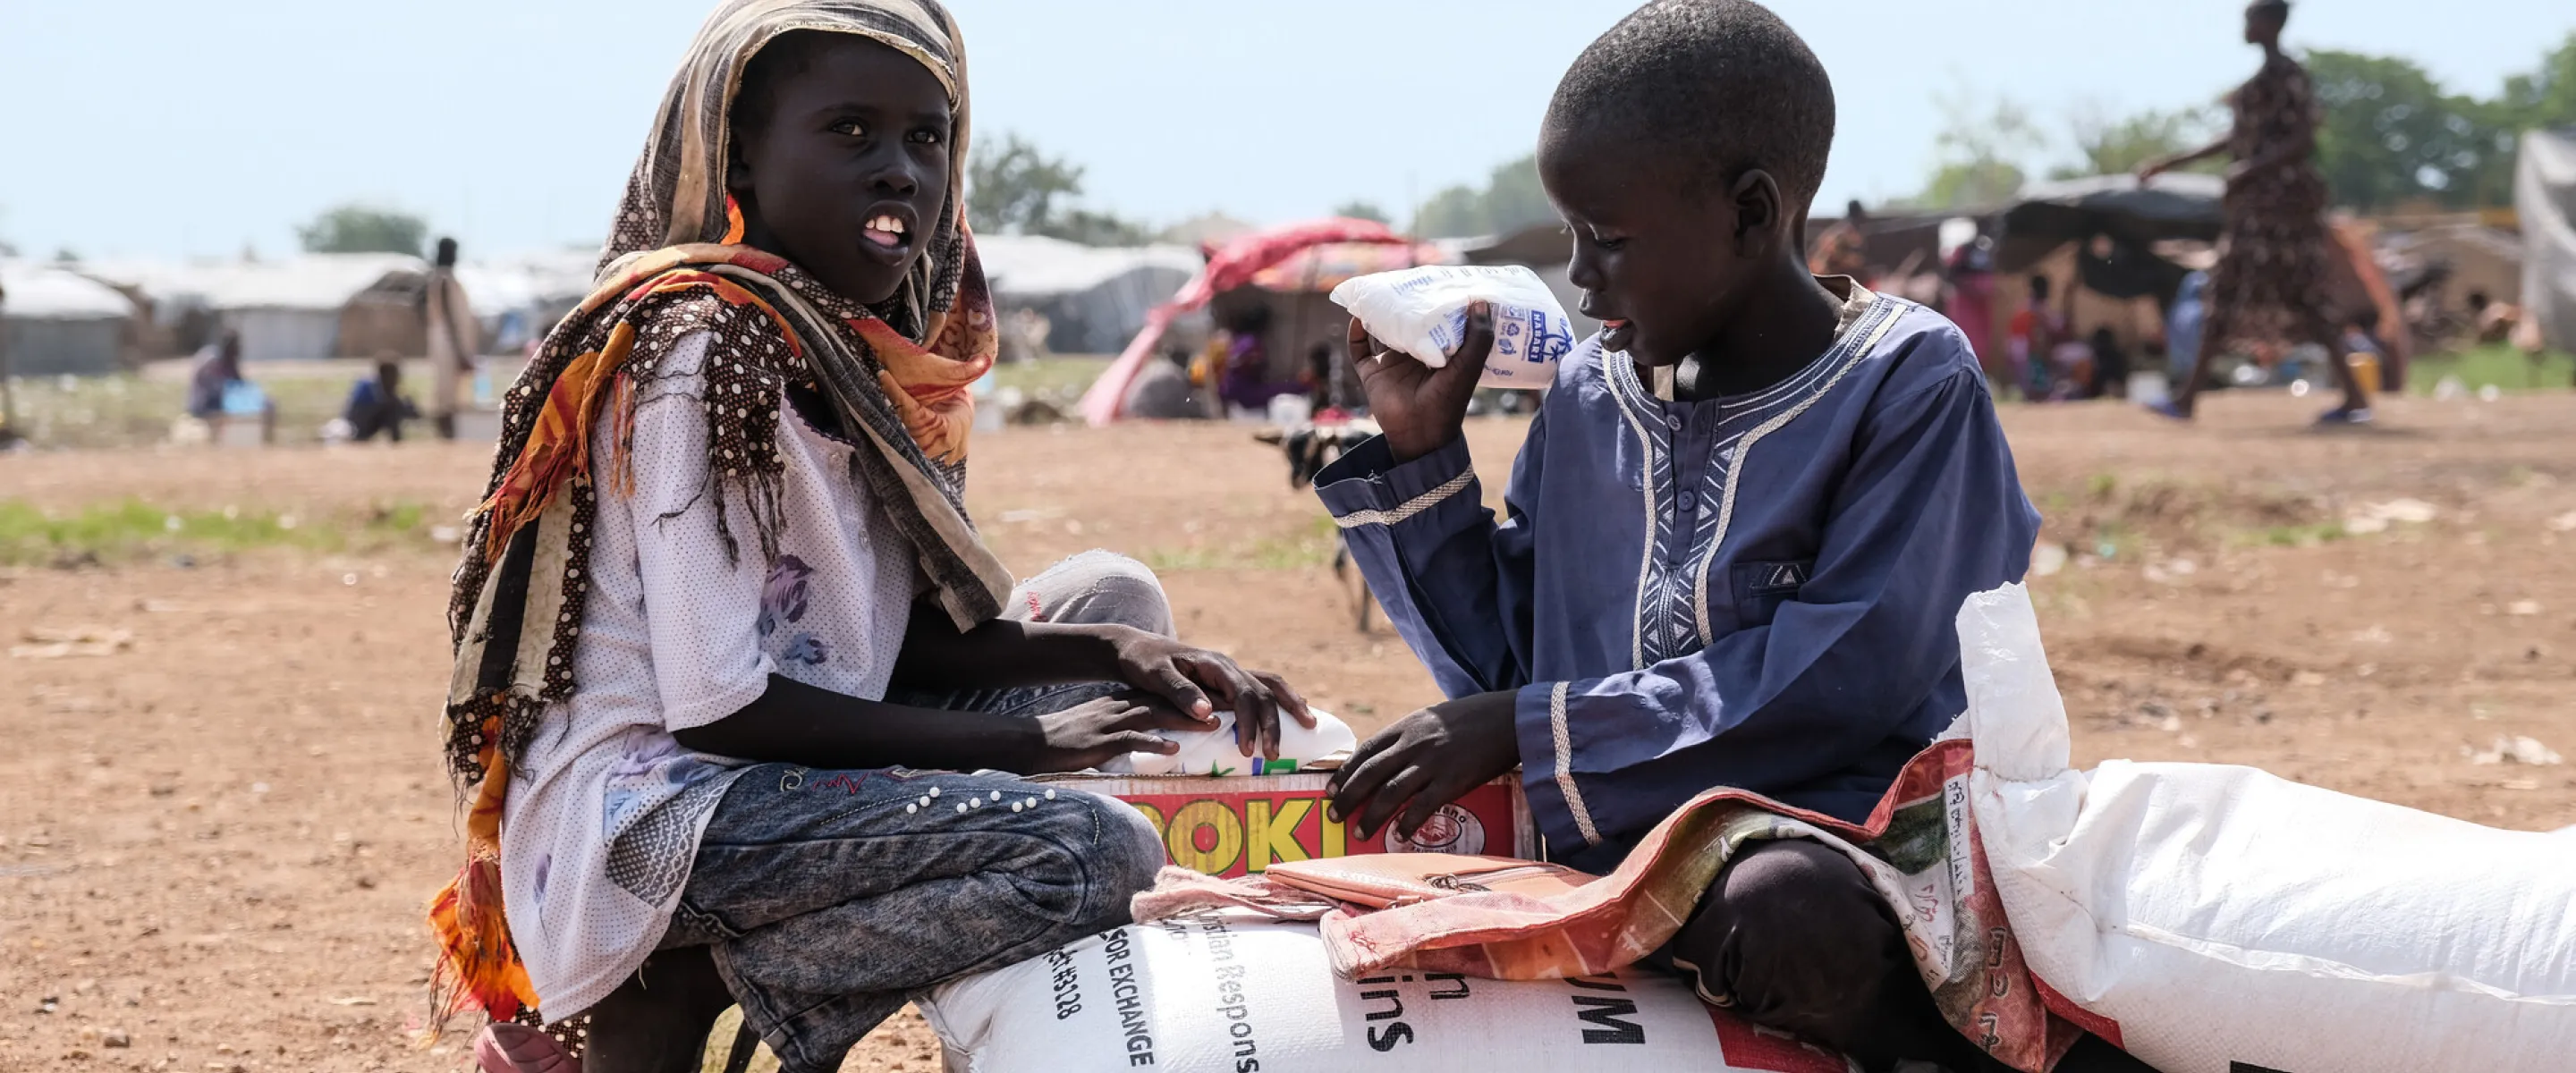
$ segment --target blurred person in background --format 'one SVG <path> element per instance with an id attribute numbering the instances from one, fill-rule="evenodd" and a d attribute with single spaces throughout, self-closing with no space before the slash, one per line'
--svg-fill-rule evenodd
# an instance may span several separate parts
<path id="1" fill-rule="evenodd" d="M 340 417 L 346 423 L 349 438 L 356 442 L 367 442 L 382 434 L 389 442 L 400 443 L 403 423 L 419 416 L 416 406 L 400 393 L 400 366 L 396 361 L 381 358 L 376 364 L 374 376 L 355 382 Z"/>
<path id="2" fill-rule="evenodd" d="M 2209 276 L 2206 271 L 2194 270 L 2185 276 L 2166 318 L 2165 330 L 2169 377 L 2177 384 L 2195 371 L 2206 315 Z"/>
<path id="3" fill-rule="evenodd" d="M 2050 381 L 2049 360 L 2066 334 L 2067 327 L 2064 315 L 2050 306 L 2052 287 L 2048 276 L 2034 274 L 2028 278 L 2028 296 L 2023 308 L 2014 314 L 2007 326 L 2007 361 L 2012 383 L 2029 398 L 2046 398 Z"/>
<path id="4" fill-rule="evenodd" d="M 459 247 L 453 238 L 439 238 L 435 259 L 419 308 L 425 322 L 428 360 L 431 375 L 430 416 L 440 439 L 456 439 L 456 415 L 463 405 L 461 393 L 473 370 L 477 348 L 477 328 L 469 301 L 455 274 Z"/>
<path id="5" fill-rule="evenodd" d="M 1848 201 L 1845 217 L 1831 225 L 1817 240 L 1815 249 L 1809 259 L 1812 274 L 1848 276 L 1861 283 L 1868 271 L 1864 229 L 1868 219 L 1866 209 L 1858 199 Z"/>
<path id="6" fill-rule="evenodd" d="M 2169 417 L 2188 420 L 2213 358 L 2238 343 L 2314 344 L 2333 354 L 2342 332 L 2328 285 L 2330 239 L 2325 222 L 2327 188 L 2314 160 L 2322 109 L 2306 69 L 2283 53 L 2279 42 L 2291 7 L 2285 0 L 2256 0 L 2244 10 L 2244 40 L 2263 49 L 2264 63 L 2255 76 L 2228 96 L 2234 122 L 2227 136 L 2198 150 L 2149 162 L 2137 172 L 2142 184 L 2167 170 L 2224 154 L 2235 160 L 2226 175 L 2219 260 L 2210 272 L 2205 319 L 2192 371 L 2178 384 L 2172 399 L 2149 407 Z M 2346 363 L 2328 362 L 2345 393 L 2340 403 L 2317 418 L 2320 425 L 2358 424 L 2372 419 L 2367 393 Z"/>
<path id="7" fill-rule="evenodd" d="M 233 418 L 257 417 L 261 424 L 261 442 L 273 442 L 275 409 L 263 390 L 247 379 L 241 356 L 242 346 L 238 330 L 225 328 L 215 341 L 200 349 L 194 359 L 186 403 L 187 415 L 207 423 L 218 441 L 225 425 Z"/>
<path id="8" fill-rule="evenodd" d="M 1242 308 L 1229 319 L 1226 332 L 1227 350 L 1218 380 L 1218 394 L 1227 407 L 1264 412 L 1272 399 L 1284 395 L 1304 395 L 1309 387 L 1299 380 L 1275 381 L 1270 380 L 1269 360 L 1264 337 L 1271 320 L 1270 310 L 1266 306 L 1255 305 Z"/>

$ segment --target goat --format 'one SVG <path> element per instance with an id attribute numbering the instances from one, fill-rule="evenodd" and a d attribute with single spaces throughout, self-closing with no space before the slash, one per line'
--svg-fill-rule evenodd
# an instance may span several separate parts
<path id="1" fill-rule="evenodd" d="M 1255 434 L 1256 441 L 1280 447 L 1288 460 L 1290 489 L 1299 490 L 1309 487 L 1317 474 L 1353 447 L 1380 432 L 1375 423 L 1362 418 L 1334 426 L 1303 425 L 1285 429 L 1267 429 Z M 1369 632 L 1373 600 L 1364 579 L 1357 573 L 1341 531 L 1336 527 L 1331 567 L 1354 613 L 1356 629 L 1363 634 Z"/>

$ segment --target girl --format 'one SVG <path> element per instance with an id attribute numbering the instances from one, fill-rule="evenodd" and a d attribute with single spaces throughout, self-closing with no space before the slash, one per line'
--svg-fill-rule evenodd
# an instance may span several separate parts
<path id="1" fill-rule="evenodd" d="M 1172 751 L 1153 731 L 1206 726 L 1219 703 L 1241 714 L 1248 745 L 1275 756 L 1278 711 L 1312 722 L 1283 682 L 1174 641 L 1160 586 L 1135 562 L 1091 552 L 1016 587 L 961 510 L 971 385 L 994 360 L 994 320 L 961 207 L 968 106 L 964 50 L 952 18 L 932 0 L 727 0 L 699 32 L 621 204 L 595 294 L 557 328 L 505 400 L 504 433 L 450 607 L 458 658 L 449 700 L 449 762 L 476 790 L 467 871 L 432 906 L 453 1004 L 559 1028 L 584 1013 L 591 1073 L 693 1068 L 713 1017 L 733 1003 L 791 1071 L 825 1070 L 911 994 L 955 976 L 1013 962 L 1120 921 L 1163 859 L 1152 829 L 1124 805 L 1003 775 L 1084 768 L 1129 750 Z M 571 1050 L 521 1025 L 495 1023 L 477 1045 L 486 1069 L 568 1069 Z"/>

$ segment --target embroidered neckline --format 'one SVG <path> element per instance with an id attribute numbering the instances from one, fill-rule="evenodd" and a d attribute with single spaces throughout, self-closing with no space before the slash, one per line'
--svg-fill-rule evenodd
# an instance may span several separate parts
<path id="1" fill-rule="evenodd" d="M 1755 395 L 1674 405 L 1651 397 L 1632 363 L 1603 354 L 1602 370 L 1608 390 L 1636 438 L 1644 468 L 1641 497 L 1645 524 L 1632 627 L 1632 667 L 1639 668 L 1704 647 L 1713 639 L 1707 589 L 1709 571 L 1731 525 L 1737 481 L 1752 445 L 1809 409 L 1877 348 L 1877 343 L 1912 304 L 1853 286 L 1846 302 L 1846 319 L 1835 344 L 1800 372 Z M 1678 420 L 1714 412 L 1718 433 L 1706 448 L 1711 452 L 1692 488 L 1683 489 L 1673 460 Z M 1688 530 L 1681 529 L 1677 501 L 1686 493 L 1697 498 Z"/>

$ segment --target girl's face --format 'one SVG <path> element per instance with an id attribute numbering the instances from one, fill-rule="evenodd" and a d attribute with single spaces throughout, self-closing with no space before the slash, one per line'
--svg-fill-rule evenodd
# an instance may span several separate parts
<path id="1" fill-rule="evenodd" d="M 922 254 L 947 205 L 952 117 L 946 90 L 920 62 L 869 38 L 847 34 L 812 34 L 814 40 L 774 41 L 767 48 L 790 47 L 792 54 L 773 57 L 775 71 L 755 85 L 747 78 L 742 95 L 764 94 L 764 101 L 736 100 L 737 110 L 750 103 L 755 123 L 735 130 L 737 150 L 727 181 L 745 217 L 746 243 L 785 257 L 846 298 L 869 304 L 891 298 Z"/>

